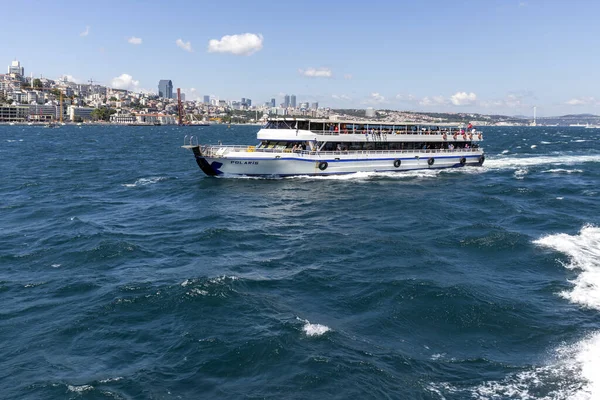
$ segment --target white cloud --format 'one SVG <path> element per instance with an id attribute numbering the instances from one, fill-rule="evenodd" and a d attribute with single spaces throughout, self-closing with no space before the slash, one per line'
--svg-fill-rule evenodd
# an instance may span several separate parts
<path id="1" fill-rule="evenodd" d="M 386 101 L 385 97 L 380 94 L 381 93 L 374 92 L 369 95 L 370 96 L 361 103 L 365 104 L 369 104 L 373 105 L 385 103 Z"/>
<path id="2" fill-rule="evenodd" d="M 587 105 L 591 105 L 598 104 L 598 101 L 593 97 L 581 97 L 579 98 L 573 98 L 567 101 L 566 104 L 569 105 L 574 106 Z"/>
<path id="3" fill-rule="evenodd" d="M 450 99 L 453 105 L 457 106 L 472 105 L 477 101 L 477 97 L 475 93 L 471 92 L 472 93 L 462 92 L 458 92 L 453 95 L 452 95 Z"/>
<path id="4" fill-rule="evenodd" d="M 427 96 L 423 98 L 417 103 L 422 106 L 433 106 L 446 105 L 450 102 L 442 96 L 435 96 L 429 97 Z"/>
<path id="5" fill-rule="evenodd" d="M 527 2 L 521 1 L 520 3 L 519 1 L 518 7 L 521 8 L 525 7 L 527 6 Z"/>
<path id="6" fill-rule="evenodd" d="M 86 26 L 85 30 L 82 32 L 80 34 L 81 37 L 85 37 L 89 35 L 90 30 L 90 26 Z"/>
<path id="7" fill-rule="evenodd" d="M 417 98 L 413 95 L 412 94 L 406 95 L 402 94 L 398 94 L 397 96 L 396 94 L 396 99 L 401 101 L 404 102 L 413 102 L 417 101 Z"/>
<path id="8" fill-rule="evenodd" d="M 333 94 L 331 97 L 336 100 L 341 100 L 348 101 L 353 99 L 349 96 L 343 94 L 341 95 Z"/>
<path id="9" fill-rule="evenodd" d="M 139 84 L 139 81 L 134 80 L 132 76 L 128 74 L 123 74 L 118 77 L 113 78 L 111 82 L 111 86 L 116 89 L 120 89 L 133 90 L 137 88 Z"/>
<path id="10" fill-rule="evenodd" d="M 135 45 L 139 45 L 142 44 L 142 39 L 134 36 L 132 36 L 132 37 L 128 39 L 128 43 Z"/>
<path id="11" fill-rule="evenodd" d="M 538 100 L 532 91 L 518 91 L 507 94 L 505 98 L 501 99 L 495 99 L 484 101 L 479 102 L 480 105 L 486 108 L 494 108 L 492 109 L 503 108 L 516 109 L 532 107 L 531 101 Z"/>
<path id="12" fill-rule="evenodd" d="M 333 76 L 332 71 L 328 68 L 309 68 L 305 70 L 301 69 L 298 70 L 300 74 L 306 77 L 312 77 L 319 78 L 317 77 L 329 78 Z"/>
<path id="13" fill-rule="evenodd" d="M 344 77 L 344 79 L 349 80 L 350 80 L 354 77 L 353 76 L 352 74 L 345 74 Z"/>
<path id="14" fill-rule="evenodd" d="M 262 34 L 244 33 L 245 34 L 233 35 L 225 35 L 220 40 L 214 39 L 210 40 L 208 46 L 208 52 L 223 53 L 230 53 L 236 55 L 246 55 L 248 56 L 262 49 L 263 45 L 263 38 Z"/>
<path id="15" fill-rule="evenodd" d="M 177 39 L 176 41 L 176 45 L 184 50 L 188 52 L 193 52 L 192 46 L 190 41 L 186 42 L 185 42 L 181 39 Z"/>

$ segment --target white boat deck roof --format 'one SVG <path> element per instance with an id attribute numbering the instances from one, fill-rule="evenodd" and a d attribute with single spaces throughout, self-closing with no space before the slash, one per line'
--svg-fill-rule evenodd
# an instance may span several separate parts
<path id="1" fill-rule="evenodd" d="M 280 118 L 268 118 L 266 122 L 292 122 L 292 123 L 300 121 L 313 123 L 336 124 L 345 124 L 368 125 L 401 126 L 399 125 L 424 126 L 456 127 L 466 126 L 467 124 L 463 123 L 433 122 L 425 122 L 403 121 L 389 122 L 370 120 L 371 121 L 363 120 L 338 120 L 322 119 L 302 118 L 282 117 Z"/>

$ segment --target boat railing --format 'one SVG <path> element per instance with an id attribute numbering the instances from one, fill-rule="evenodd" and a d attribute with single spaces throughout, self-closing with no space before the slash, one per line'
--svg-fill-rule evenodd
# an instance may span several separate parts
<path id="1" fill-rule="evenodd" d="M 341 131 L 321 130 L 312 130 L 311 128 L 310 132 L 318 135 L 329 136 L 336 136 L 348 134 L 366 135 L 364 134 L 381 136 L 392 135 L 428 135 L 441 136 L 445 135 L 448 137 L 452 136 L 473 135 L 474 140 L 481 137 L 482 131 L 474 130 L 464 131 L 434 131 L 424 130 L 418 131 L 396 130 L 384 130 L 374 129 L 362 130 L 342 129 Z"/>
<path id="2" fill-rule="evenodd" d="M 293 154 L 297 156 L 308 156 L 321 155 L 325 156 L 348 155 L 379 155 L 402 154 L 448 154 L 459 153 L 482 152 L 480 148 L 443 149 L 417 149 L 409 150 L 405 149 L 391 150 L 353 150 L 331 151 L 315 151 L 311 150 L 293 151 L 292 149 L 258 148 L 251 146 L 227 145 L 206 145 L 201 147 L 202 154 L 211 157 L 215 156 L 219 157 L 232 152 L 244 152 L 249 153 L 253 152 L 260 153 L 274 153 Z"/>

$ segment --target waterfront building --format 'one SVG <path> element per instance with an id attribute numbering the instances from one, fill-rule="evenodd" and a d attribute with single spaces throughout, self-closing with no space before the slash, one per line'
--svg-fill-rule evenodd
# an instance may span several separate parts
<path id="1" fill-rule="evenodd" d="M 172 98 L 173 94 L 173 85 L 171 80 L 160 80 L 158 86 L 158 96 L 161 98 L 165 98 L 169 99 Z"/>
<path id="2" fill-rule="evenodd" d="M 59 107 L 55 105 L 39 105 L 36 104 L 28 106 L 28 110 L 29 120 L 34 121 L 42 122 L 51 121 L 58 119 L 60 114 Z"/>
<path id="3" fill-rule="evenodd" d="M 127 114 L 114 114 L 110 116 L 110 121 L 111 123 L 120 124 L 132 124 L 136 123 L 137 119 L 135 115 Z"/>
<path id="4" fill-rule="evenodd" d="M 25 122 L 29 114 L 29 106 L 25 105 L 10 105 L 8 106 L 0 106 L 0 122 Z"/>
<path id="5" fill-rule="evenodd" d="M 78 117 L 85 121 L 86 120 L 91 120 L 92 118 L 92 113 L 94 109 L 95 108 L 85 107 L 78 107 L 74 106 L 70 105 L 72 106 L 68 106 L 67 112 L 68 116 L 71 121 L 75 121 Z"/>
<path id="6" fill-rule="evenodd" d="M 290 105 L 292 108 L 296 108 L 296 96 L 294 95 L 291 96 L 291 101 Z"/>
<path id="7" fill-rule="evenodd" d="M 365 112 L 365 116 L 368 118 L 376 116 L 375 115 L 375 111 L 373 107 L 368 107 Z"/>
<path id="8" fill-rule="evenodd" d="M 157 114 L 137 114 L 136 117 L 136 123 L 152 125 L 156 124 L 165 125 L 171 125 L 176 124 L 176 117 L 171 115 Z"/>

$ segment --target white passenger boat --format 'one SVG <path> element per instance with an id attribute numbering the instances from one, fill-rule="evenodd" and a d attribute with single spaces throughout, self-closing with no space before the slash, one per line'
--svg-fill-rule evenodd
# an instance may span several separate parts
<path id="1" fill-rule="evenodd" d="M 283 118 L 269 119 L 256 135 L 260 143 L 256 146 L 224 145 L 200 145 L 195 137 L 185 137 L 183 147 L 193 151 L 197 163 L 204 173 L 210 176 L 232 175 L 263 176 L 327 175 L 363 172 L 382 172 L 448 168 L 470 166 L 481 166 L 486 158 L 480 144 L 483 139 L 481 132 L 472 127 L 459 124 L 391 123 L 356 121 L 343 121 Z"/>

